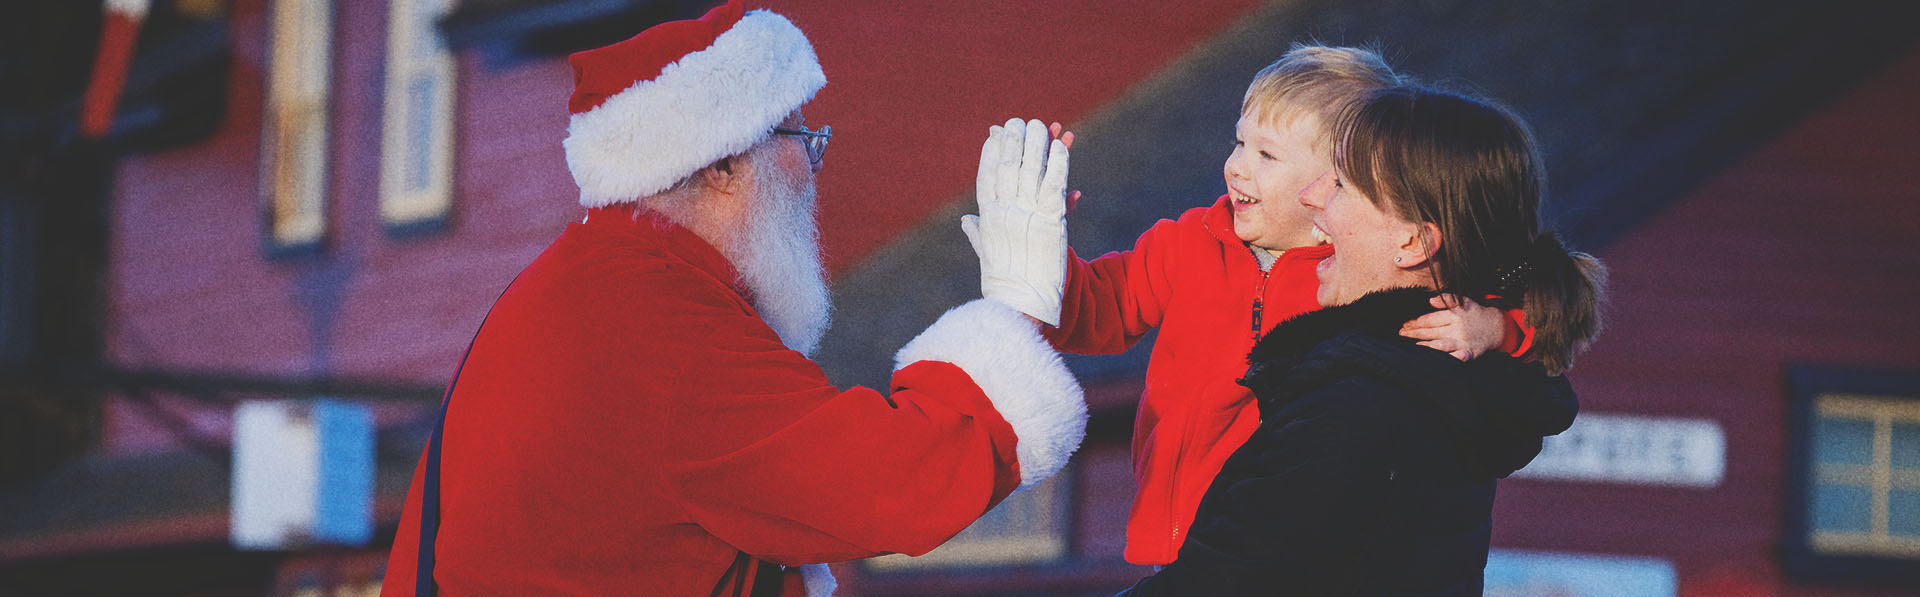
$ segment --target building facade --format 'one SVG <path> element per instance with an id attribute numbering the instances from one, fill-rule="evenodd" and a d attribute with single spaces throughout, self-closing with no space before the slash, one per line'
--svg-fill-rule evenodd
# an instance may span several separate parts
<path id="1" fill-rule="evenodd" d="M 819 358 L 838 384 L 884 384 L 893 351 L 946 308 L 979 295 L 972 255 L 959 232 L 985 127 L 1017 115 L 1062 120 L 1078 132 L 1073 185 L 1088 197 L 1071 218 L 1072 245 L 1084 256 L 1126 248 L 1153 220 L 1213 201 L 1244 84 L 1295 41 L 1380 42 L 1390 62 L 1419 78 L 1469 81 L 1529 117 L 1548 152 L 1556 216 L 1576 247 L 1596 252 L 1612 269 L 1606 331 L 1570 375 L 1583 400 L 1581 422 L 1499 490 L 1488 594 L 1834 595 L 1893 595 L 1920 587 L 1920 343 L 1920 260 L 1899 247 L 1920 232 L 1920 206 L 1907 166 L 1920 158 L 1920 60 L 1913 38 L 1869 14 L 1832 17 L 1784 3 L 1720 4 L 1675 15 L 1601 14 L 1597 7 L 1526 8 L 1526 3 L 1425 2 L 1419 10 L 1360 8 L 1335 2 L 1138 3 L 1099 12 L 1070 2 L 1001 8 L 820 0 L 747 3 L 785 13 L 812 38 L 830 83 L 807 109 L 808 121 L 833 125 L 837 136 L 820 179 L 822 235 L 838 313 Z M 153 3 L 108 151 L 97 266 L 96 328 L 73 333 L 98 345 L 93 387 L 66 402 L 94 426 L 90 449 L 0 489 L 0 594 L 354 595 L 376 591 L 400 505 L 444 384 L 492 299 L 581 210 L 561 152 L 572 80 L 563 54 L 704 11 L 705 2 L 179 0 Z M 1110 594 L 1149 572 L 1119 559 L 1132 486 L 1128 447 L 1146 348 L 1120 356 L 1071 358 L 1095 411 L 1087 442 L 1061 477 L 1010 501 L 934 554 L 835 564 L 845 595 Z M 234 406 L 250 400 L 320 400 L 364 404 L 377 427 L 371 540 L 361 545 L 300 544 L 261 552 L 231 545 Z M 166 80 L 218 83 L 211 98 L 168 109 Z M 207 37 L 176 32 L 214 31 L 212 74 L 176 65 Z M 54 258 L 5 227 L 17 248 L 1 255 L 30 265 Z M 53 306 L 6 298 L 27 320 Z"/>

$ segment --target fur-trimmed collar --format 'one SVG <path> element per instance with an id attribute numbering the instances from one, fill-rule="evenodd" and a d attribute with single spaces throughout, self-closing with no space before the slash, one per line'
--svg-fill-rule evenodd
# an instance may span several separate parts
<path id="1" fill-rule="evenodd" d="M 1284 366 L 1296 362 L 1315 346 L 1342 333 L 1351 332 L 1386 338 L 1398 337 L 1400 328 L 1405 322 L 1435 310 L 1430 303 L 1435 291 L 1419 288 L 1399 288 L 1372 292 L 1351 303 L 1308 312 L 1294 317 L 1280 324 L 1257 343 L 1248 356 L 1249 364 L 1256 369 L 1277 365 Z M 1251 369 L 1248 376 L 1252 378 L 1256 374 Z"/>
<path id="2" fill-rule="evenodd" d="M 1256 345 L 1249 355 L 1250 368 L 1240 383 L 1254 391 L 1264 418 L 1278 415 L 1297 399 L 1335 381 L 1357 377 L 1376 379 L 1400 391 L 1431 414 L 1433 423 L 1447 427 L 1468 460 L 1467 466 L 1493 477 L 1501 477 L 1525 465 L 1541 450 L 1541 438 L 1567 429 L 1577 412 L 1577 401 L 1565 378 L 1547 376 L 1538 363 L 1526 363 L 1503 354 L 1487 354 L 1465 364 L 1440 351 L 1414 346 L 1414 340 L 1398 335 L 1402 323 L 1434 310 L 1429 301 L 1436 293 L 1427 289 L 1407 288 L 1373 292 L 1349 304 L 1307 313 L 1282 323 Z"/>

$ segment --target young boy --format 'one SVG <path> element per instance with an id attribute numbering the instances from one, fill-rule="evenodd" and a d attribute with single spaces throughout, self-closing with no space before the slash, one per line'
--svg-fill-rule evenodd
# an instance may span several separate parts
<path id="1" fill-rule="evenodd" d="M 1246 372 L 1246 356 L 1259 336 L 1286 319 L 1317 308 L 1315 266 L 1331 254 L 1297 195 L 1331 167 L 1333 122 L 1344 105 L 1374 90 L 1403 82 L 1375 52 L 1357 48 L 1297 46 L 1257 75 L 1246 93 L 1232 152 L 1223 166 L 1227 192 L 1208 207 L 1191 209 L 1175 220 L 1161 220 L 1140 237 L 1133 248 L 1084 261 L 1067 250 L 1064 234 L 1066 143 L 1054 141 L 1043 172 L 1036 156 L 1050 134 L 1036 122 L 994 127 L 981 157 L 980 216 L 968 216 L 962 225 L 982 261 L 983 293 L 1054 326 L 1042 332 L 1058 350 L 1084 354 L 1120 354 L 1154 328 L 1160 329 L 1149 363 L 1131 445 L 1138 489 L 1129 515 L 1125 559 L 1136 564 L 1162 565 L 1174 561 L 1204 492 L 1225 461 L 1257 427 L 1260 414 L 1250 391 L 1236 382 Z M 1402 333 L 1465 360 L 1497 346 L 1514 355 L 1525 351 L 1508 314 L 1468 302 L 1412 322 Z M 1015 174 L 1020 154 L 1023 133 L 1027 160 Z M 1064 260 L 1064 281 L 1052 264 Z M 1019 211 L 1022 200 L 1035 210 Z"/>

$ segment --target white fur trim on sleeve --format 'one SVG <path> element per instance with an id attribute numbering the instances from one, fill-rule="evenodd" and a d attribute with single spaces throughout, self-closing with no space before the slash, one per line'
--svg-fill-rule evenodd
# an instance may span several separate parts
<path id="1" fill-rule="evenodd" d="M 1017 435 L 1016 453 L 1021 471 L 1021 489 L 1031 487 L 1059 472 L 1082 441 L 1088 416 L 1081 388 L 1058 354 L 1040 335 L 1036 323 L 1017 311 L 995 301 L 979 299 L 954 308 L 902 348 L 895 356 L 896 370 L 916 361 L 941 361 L 957 365 L 974 380 Z"/>
<path id="2" fill-rule="evenodd" d="M 571 117 L 564 146 L 569 169 L 581 190 L 580 204 L 590 208 L 632 201 L 657 193 L 716 160 L 743 152 L 762 140 L 794 109 L 809 101 L 827 81 L 812 48 L 803 33 L 782 16 L 762 9 L 746 13 L 734 26 L 717 37 L 713 45 L 666 66 L 656 78 L 640 82 L 606 99 L 601 105 Z"/>
<path id="3" fill-rule="evenodd" d="M 814 564 L 800 566 L 806 597 L 831 597 L 837 589 L 837 582 L 827 564 Z"/>

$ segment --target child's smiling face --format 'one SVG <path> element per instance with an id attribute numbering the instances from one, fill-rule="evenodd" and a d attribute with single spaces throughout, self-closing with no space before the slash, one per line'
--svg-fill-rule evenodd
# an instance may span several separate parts
<path id="1" fill-rule="evenodd" d="M 1275 252 L 1318 243 L 1312 233 L 1311 213 L 1298 202 L 1299 193 L 1331 167 L 1331 157 L 1323 146 L 1320 119 L 1313 114 L 1283 115 L 1262 120 L 1244 112 L 1236 126 L 1234 147 L 1223 168 L 1234 218 L 1234 227 L 1238 238 L 1257 247 Z"/>

